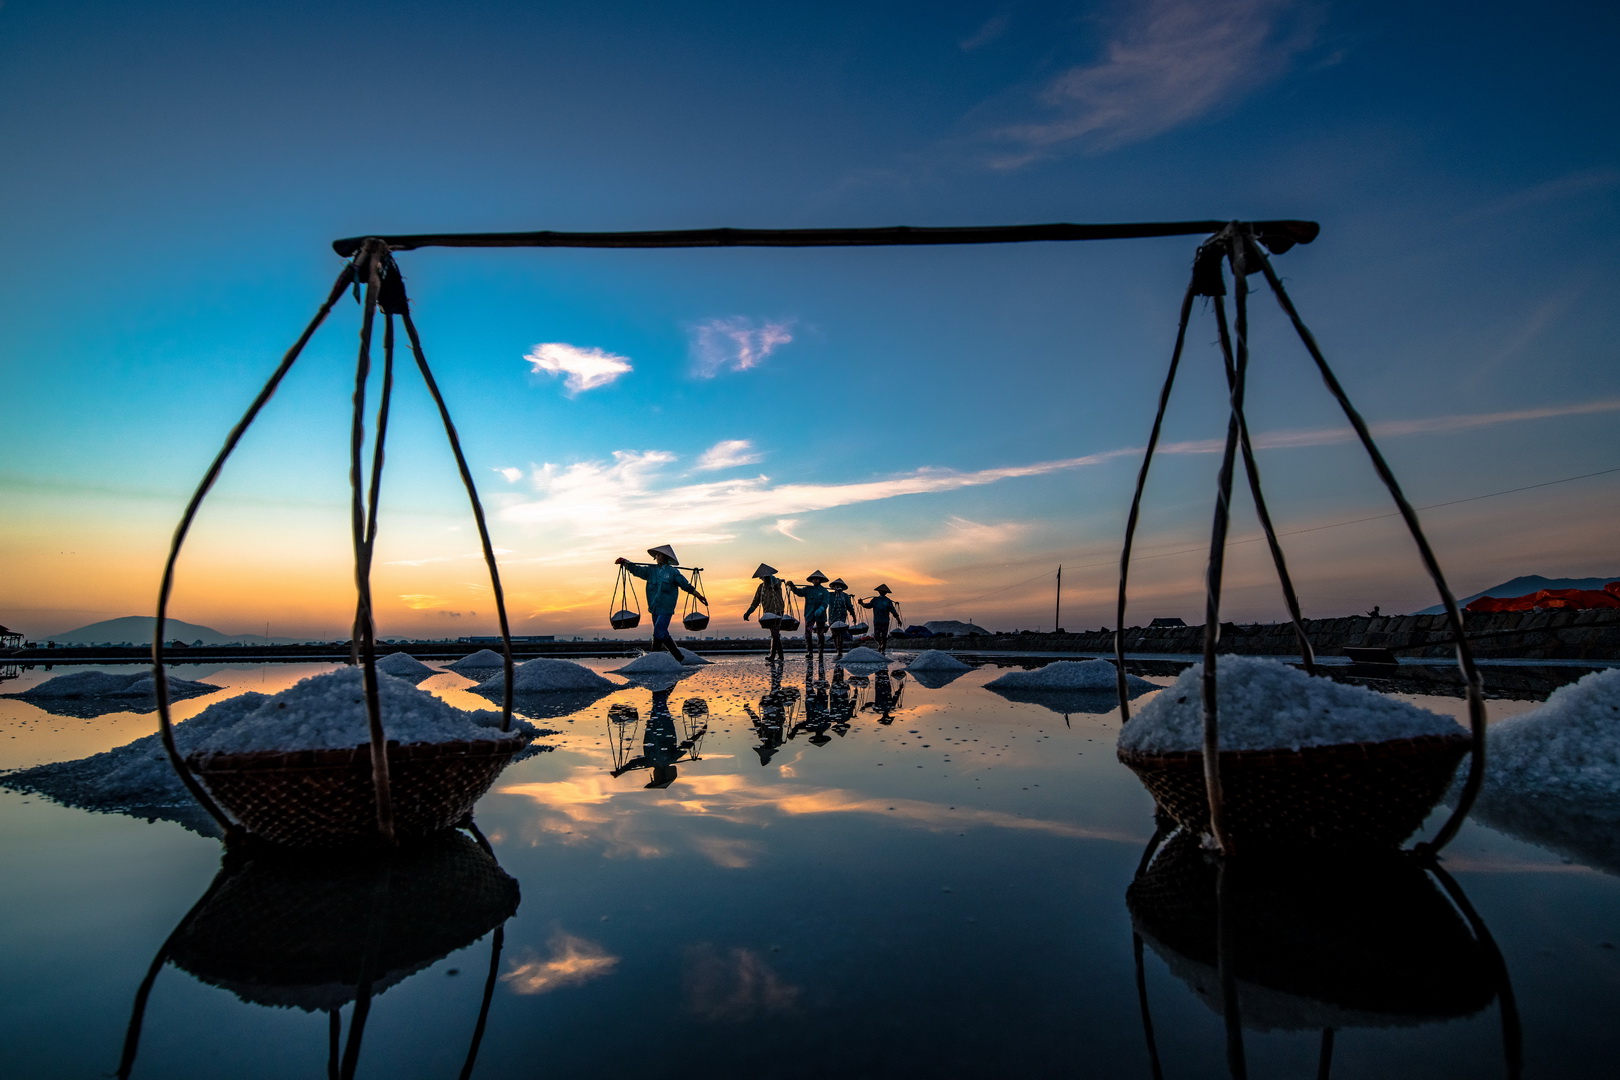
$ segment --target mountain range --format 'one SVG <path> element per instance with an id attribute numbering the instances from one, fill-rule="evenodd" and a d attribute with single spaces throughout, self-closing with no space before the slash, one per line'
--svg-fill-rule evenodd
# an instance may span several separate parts
<path id="1" fill-rule="evenodd" d="M 43 638 L 61 644 L 131 643 L 144 645 L 150 643 L 155 619 L 151 616 L 128 616 L 94 623 Z M 165 623 L 165 640 L 178 640 L 191 644 L 199 641 L 205 645 L 241 644 L 246 645 L 288 645 L 303 642 L 302 638 L 267 637 L 260 634 L 227 634 L 206 626 L 168 618 Z"/>
<path id="2" fill-rule="evenodd" d="M 1523 575 L 1467 596 L 1458 598 L 1459 608 L 1484 596 L 1508 598 L 1526 595 L 1545 589 L 1569 589 L 1598 590 L 1611 581 L 1620 580 L 1620 574 L 1600 577 L 1582 578 L 1549 578 L 1538 575 Z M 1443 607 L 1437 604 L 1413 613 L 1420 615 L 1444 613 Z"/>

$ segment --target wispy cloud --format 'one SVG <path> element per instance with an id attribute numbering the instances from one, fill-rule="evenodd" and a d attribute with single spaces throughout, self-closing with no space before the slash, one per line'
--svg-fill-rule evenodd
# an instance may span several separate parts
<path id="1" fill-rule="evenodd" d="M 505 520 L 568 530 L 573 538 L 565 553 L 547 561 L 593 560 L 628 535 L 654 534 L 674 543 L 721 543 L 735 538 L 735 529 L 749 522 L 775 521 L 764 528 L 795 540 L 802 514 L 911 495 L 942 493 L 1096 466 L 1142 454 L 1139 447 L 1123 447 L 1070 458 L 966 471 L 925 467 L 888 477 L 843 483 L 777 483 L 764 475 L 679 484 L 666 467 L 677 459 L 666 451 L 618 451 L 612 460 L 541 466 L 532 476 L 535 498 L 508 496 L 500 512 Z M 1512 423 L 1620 411 L 1620 398 L 1565 405 L 1391 421 L 1371 425 L 1375 435 L 1386 438 L 1452 434 Z M 1348 426 L 1255 433 L 1257 448 L 1278 450 L 1346 444 L 1356 437 Z M 1007 541 L 1022 525 L 987 525 L 954 517 L 947 524 L 948 535 L 967 547 L 985 549 Z M 1180 455 L 1214 454 L 1222 450 L 1222 439 L 1165 443 L 1160 453 Z"/>
<path id="2" fill-rule="evenodd" d="M 428 610 L 445 606 L 446 601 L 442 597 L 428 594 L 402 594 L 398 597 L 404 605 L 413 610 Z"/>
<path id="3" fill-rule="evenodd" d="M 713 377 L 723 370 L 745 371 L 760 365 L 779 347 L 792 341 L 791 322 L 757 321 L 742 316 L 708 319 L 690 327 L 691 349 L 695 373 L 701 377 Z"/>
<path id="4" fill-rule="evenodd" d="M 521 469 L 514 467 L 500 467 L 492 470 L 502 475 L 508 483 L 517 483 L 524 475 Z"/>
<path id="5" fill-rule="evenodd" d="M 1024 148 L 995 163 L 1003 167 L 1016 167 L 1046 155 L 1055 147 L 1077 141 L 1096 152 L 1147 139 L 1191 122 L 1283 75 L 1296 55 L 1312 43 L 1315 33 L 1314 7 L 1291 0 L 1148 0 L 1128 6 L 1130 11 L 1095 62 L 1071 68 L 1050 82 L 1038 96 L 1050 118 L 1001 128 L 994 135 Z"/>
<path id="6" fill-rule="evenodd" d="M 695 467 L 698 471 L 713 471 L 757 463 L 763 460 L 763 455 L 753 450 L 752 443 L 747 440 L 724 440 L 711 447 L 701 455 Z"/>
<path id="7" fill-rule="evenodd" d="M 999 39 L 1004 35 L 1010 24 L 1010 12 L 1004 11 L 992 16 L 983 23 L 970 35 L 959 42 L 959 48 L 964 52 L 973 52 Z"/>
<path id="8" fill-rule="evenodd" d="M 565 377 L 565 385 L 570 395 L 607 385 L 634 368 L 628 359 L 596 348 L 585 348 L 564 343 L 543 343 L 535 346 L 524 358 L 532 364 L 535 371 Z"/>
<path id="9" fill-rule="evenodd" d="M 1595 191 L 1605 191 L 1620 185 L 1620 170 L 1609 168 L 1599 168 L 1570 173 L 1532 186 L 1462 214 L 1458 220 L 1465 222 L 1512 213 L 1534 206 L 1559 201 Z"/>
<path id="10" fill-rule="evenodd" d="M 501 977 L 516 994 L 531 995 L 546 993 L 563 987 L 579 985 L 610 973 L 620 960 L 597 943 L 558 930 L 551 938 L 549 944 L 551 955 L 544 959 L 533 956 L 517 963 Z"/>

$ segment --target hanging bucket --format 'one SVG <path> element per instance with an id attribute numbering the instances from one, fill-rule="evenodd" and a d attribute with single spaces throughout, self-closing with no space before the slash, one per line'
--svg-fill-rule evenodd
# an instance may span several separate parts
<path id="1" fill-rule="evenodd" d="M 758 625 L 766 629 L 774 629 L 779 630 L 783 629 L 782 623 L 786 617 L 783 615 L 767 612 L 759 617 L 758 621 Z"/>
<path id="2" fill-rule="evenodd" d="M 342 749 L 193 754 L 185 761 L 220 804 L 253 836 L 289 847 L 332 847 L 375 841 L 378 835 L 369 745 Z M 529 743 L 527 736 L 509 738 L 401 745 L 390 741 L 387 751 L 395 830 L 401 837 L 419 837 L 452 827 L 467 816 L 511 759 Z"/>
<path id="3" fill-rule="evenodd" d="M 796 609 L 795 596 L 790 590 L 784 590 L 785 611 L 777 625 L 777 629 L 784 632 L 798 631 L 801 625 Z"/>
<path id="4" fill-rule="evenodd" d="M 701 631 L 708 627 L 710 620 L 710 616 L 707 611 L 699 608 L 694 598 L 688 595 L 686 599 L 687 609 L 682 619 L 682 623 L 685 629 L 692 632 Z M 693 569 L 692 585 L 695 590 L 702 593 L 701 578 L 701 569 Z"/>
<path id="5" fill-rule="evenodd" d="M 870 628 L 867 622 L 862 621 L 853 623 L 848 626 L 849 633 L 853 636 L 858 636 L 867 634 Z"/>
<path id="6" fill-rule="evenodd" d="M 620 566 L 613 591 L 610 597 L 610 612 L 609 621 L 612 628 L 618 630 L 633 628 L 639 624 L 641 616 L 628 570 L 625 566 Z"/>
<path id="7" fill-rule="evenodd" d="M 849 630 L 850 626 L 847 620 L 841 619 L 829 623 L 829 631 Z"/>
<path id="8" fill-rule="evenodd" d="M 1377 848 L 1397 846 L 1416 831 L 1450 785 L 1458 764 L 1470 748 L 1470 738 L 1460 734 L 1277 750 L 1226 751 L 1219 754 L 1226 827 L 1237 843 L 1271 847 Z M 1135 773 L 1165 813 L 1196 835 L 1210 829 L 1202 755 L 1199 751 L 1147 754 L 1120 750 L 1117 758 Z"/>

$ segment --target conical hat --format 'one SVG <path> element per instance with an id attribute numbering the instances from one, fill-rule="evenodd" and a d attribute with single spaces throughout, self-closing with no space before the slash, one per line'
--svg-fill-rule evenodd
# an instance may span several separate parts
<path id="1" fill-rule="evenodd" d="M 824 582 L 828 581 L 828 577 L 819 570 L 816 570 L 809 575 L 807 579 L 810 582 Z"/>
<path id="2" fill-rule="evenodd" d="M 891 588 L 885 584 L 881 584 L 875 587 L 874 592 L 882 594 L 886 594 L 892 592 Z"/>
<path id="3" fill-rule="evenodd" d="M 841 578 L 835 579 L 829 583 L 829 587 L 835 589 L 847 589 L 848 587 L 846 581 L 845 583 Z"/>
<path id="4" fill-rule="evenodd" d="M 678 558 L 670 545 L 667 544 L 656 547 L 647 549 L 648 554 L 655 557 L 663 556 L 668 558 L 670 562 L 675 563 L 679 562 Z"/>
<path id="5" fill-rule="evenodd" d="M 762 579 L 773 575 L 777 573 L 776 568 L 762 562 L 753 574 L 753 577 Z"/>

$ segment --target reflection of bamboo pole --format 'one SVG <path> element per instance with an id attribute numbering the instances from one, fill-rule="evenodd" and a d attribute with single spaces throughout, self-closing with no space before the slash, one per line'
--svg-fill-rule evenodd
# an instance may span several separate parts
<path id="1" fill-rule="evenodd" d="M 328 1080 L 339 1080 L 340 1071 L 339 1064 L 339 1058 L 341 1034 L 341 1014 L 338 1008 L 328 1009 L 328 1064 L 327 1068 Z"/>
<path id="2" fill-rule="evenodd" d="M 494 929 L 491 944 L 490 961 L 482 995 L 480 1008 L 466 1060 L 460 1073 L 460 1080 L 470 1080 L 486 1028 L 494 990 L 497 982 L 499 966 L 504 944 L 504 923 Z"/>
<path id="3" fill-rule="evenodd" d="M 221 828 L 228 841 L 240 833 L 240 827 L 231 821 L 192 774 L 180 754 L 173 734 L 168 687 L 162 651 L 168 604 L 173 587 L 175 566 L 187 535 L 204 499 L 215 483 L 227 460 L 335 304 L 354 280 L 354 266 L 346 265 L 340 273 L 327 298 L 227 437 L 190 499 L 174 532 L 162 575 L 153 631 L 152 660 L 160 739 L 172 766 L 190 793 Z"/>
<path id="4" fill-rule="evenodd" d="M 1330 1080 L 1334 1043 L 1335 1031 L 1331 1028 L 1323 1028 L 1319 1052 L 1319 1060 L 1317 1080 Z"/>
<path id="5" fill-rule="evenodd" d="M 228 875 L 222 870 L 214 879 L 201 897 L 196 901 L 164 940 L 154 957 L 136 993 L 121 1053 L 119 1066 L 115 1074 L 118 1080 L 128 1080 L 137 1055 L 148 1001 L 158 975 L 167 962 L 173 943 L 221 888 Z"/>
<path id="6" fill-rule="evenodd" d="M 1217 963 L 1224 1008 L 1226 1043 L 1228 1067 L 1234 1080 L 1243 1080 L 1246 1076 L 1246 1064 L 1237 986 L 1235 944 L 1235 914 L 1232 910 L 1229 879 L 1235 871 L 1228 860 L 1223 859 L 1217 866 L 1216 881 L 1217 917 Z"/>
<path id="7" fill-rule="evenodd" d="M 1475 937 L 1486 949 L 1496 981 L 1496 987 L 1502 1025 L 1505 1066 L 1509 1080 L 1518 1080 L 1522 1071 L 1522 1029 L 1508 970 L 1503 956 L 1488 928 L 1459 885 L 1439 864 L 1431 861 L 1427 869 L 1443 887 L 1448 896 L 1470 925 Z"/>
<path id="8" fill-rule="evenodd" d="M 1163 1073 L 1156 1043 L 1149 1004 L 1145 972 L 1143 940 L 1139 934 L 1133 931 L 1132 938 L 1137 992 L 1140 1012 L 1153 1080 L 1162 1080 Z"/>

